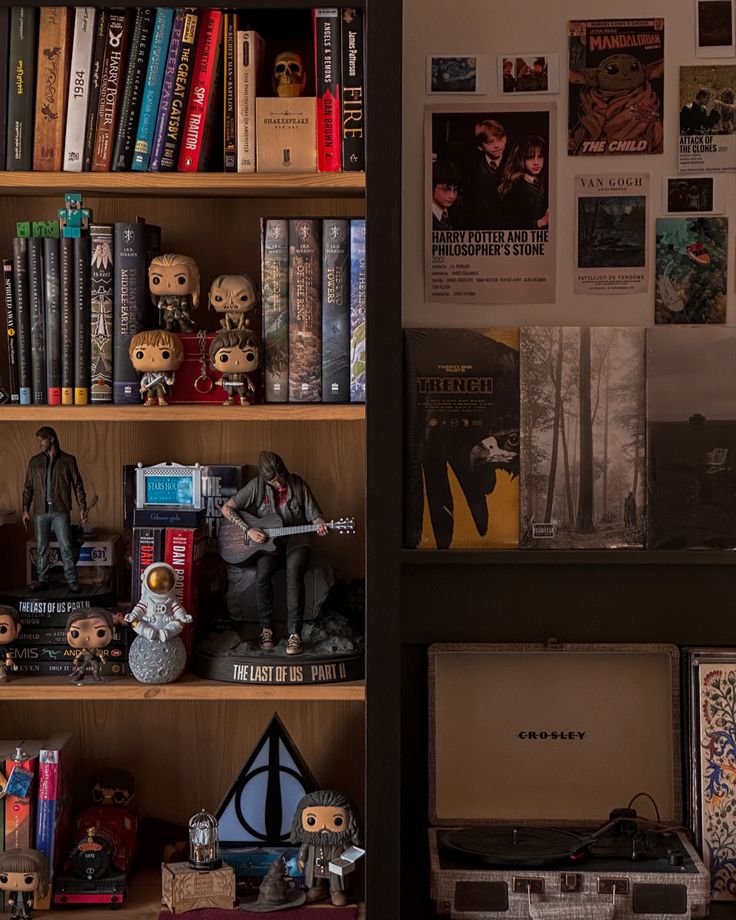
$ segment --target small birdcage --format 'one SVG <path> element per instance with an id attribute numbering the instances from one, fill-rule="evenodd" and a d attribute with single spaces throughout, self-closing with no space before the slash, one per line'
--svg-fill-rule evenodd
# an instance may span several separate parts
<path id="1" fill-rule="evenodd" d="M 219 854 L 219 844 L 218 821 L 204 809 L 189 819 L 189 865 L 193 868 L 199 870 L 212 870 L 220 868 L 222 864 L 222 860 Z"/>

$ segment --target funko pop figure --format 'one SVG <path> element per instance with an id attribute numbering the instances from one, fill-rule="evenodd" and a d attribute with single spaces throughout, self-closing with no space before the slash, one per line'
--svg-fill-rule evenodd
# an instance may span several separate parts
<path id="1" fill-rule="evenodd" d="M 112 639 L 114 622 L 112 614 L 104 608 L 91 607 L 73 610 L 67 618 L 66 627 L 67 641 L 70 647 L 76 650 L 70 681 L 79 685 L 84 682 L 86 671 L 91 671 L 96 682 L 102 682 L 101 668 L 105 660 L 100 650 L 107 647 Z"/>
<path id="2" fill-rule="evenodd" d="M 171 332 L 159 330 L 151 330 L 138 333 L 131 338 L 129 349 L 129 355 L 135 370 L 143 374 L 140 384 L 141 396 L 145 395 L 144 406 L 154 405 L 157 399 L 159 405 L 164 406 L 168 404 L 165 398 L 168 394 L 168 388 L 174 384 L 176 370 L 180 367 L 183 360 L 183 346 L 177 335 Z"/>
<path id="3" fill-rule="evenodd" d="M 256 334 L 243 328 L 219 333 L 212 341 L 209 352 L 210 362 L 213 369 L 221 372 L 220 383 L 229 395 L 223 404 L 226 406 L 233 405 L 236 395 L 239 399 L 242 406 L 249 405 L 256 393 L 256 389 L 249 375 L 261 366 L 263 354 L 262 344 Z"/>
<path id="4" fill-rule="evenodd" d="M 220 275 L 213 281 L 209 293 L 209 304 L 218 313 L 223 313 L 220 324 L 223 329 L 243 329 L 250 324 L 250 318 L 245 315 L 255 310 L 258 304 L 258 288 L 256 282 L 247 275 Z"/>
<path id="5" fill-rule="evenodd" d="M 7 646 L 17 638 L 21 630 L 18 612 L 12 607 L 5 605 L 0 605 L 0 646 Z M 0 651 L 0 683 L 8 683 L 8 670 L 17 670 L 17 666 L 14 662 L 10 648 Z"/>
<path id="6" fill-rule="evenodd" d="M 95 807 L 104 806 L 119 808 L 129 808 L 135 795 L 135 778 L 129 771 L 117 768 L 101 768 L 91 775 L 89 788 L 90 799 Z"/>
<path id="7" fill-rule="evenodd" d="M 34 896 L 37 891 L 42 898 L 47 893 L 49 882 L 49 867 L 46 857 L 37 850 L 28 848 L 14 848 L 0 854 L 0 891 L 5 892 L 5 905 L 10 911 L 7 917 L 19 920 L 29 920 L 34 902 Z"/>
<path id="8" fill-rule="evenodd" d="M 152 261 L 148 270 L 149 288 L 154 305 L 158 306 L 159 320 L 167 331 L 177 331 L 190 332 L 194 327 L 190 312 L 198 307 L 200 294 L 200 277 L 199 270 L 193 258 L 185 255 L 167 253 L 156 257 Z"/>

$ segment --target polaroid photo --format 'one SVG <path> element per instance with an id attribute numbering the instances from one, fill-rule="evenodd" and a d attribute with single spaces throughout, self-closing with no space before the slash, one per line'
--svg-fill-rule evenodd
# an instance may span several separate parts
<path id="1" fill-rule="evenodd" d="M 559 55 L 544 53 L 509 53 L 498 56 L 497 60 L 498 76 L 498 95 L 509 95 L 551 93 L 559 93 Z"/>
<path id="2" fill-rule="evenodd" d="M 484 95 L 488 93 L 488 60 L 486 55 L 427 55 L 427 95 L 448 94 L 469 94 Z"/>
<path id="3" fill-rule="evenodd" d="M 696 0 L 696 56 L 702 58 L 718 58 L 736 55 L 736 36 L 734 18 L 734 5 L 733 0 Z"/>
<path id="4" fill-rule="evenodd" d="M 723 202 L 719 183 L 716 177 L 709 175 L 680 175 L 663 177 L 663 209 L 666 214 L 683 214 L 688 213 L 709 214 L 723 211 Z"/>

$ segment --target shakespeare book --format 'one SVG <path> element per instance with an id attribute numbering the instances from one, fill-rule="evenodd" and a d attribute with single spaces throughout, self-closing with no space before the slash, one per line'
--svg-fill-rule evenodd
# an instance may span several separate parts
<path id="1" fill-rule="evenodd" d="M 288 402 L 289 361 L 289 228 L 287 219 L 268 219 L 262 222 L 262 297 L 265 362 L 265 402 Z"/>
<path id="2" fill-rule="evenodd" d="M 342 91 L 341 119 L 342 125 L 342 162 L 344 171 L 365 171 L 364 60 L 363 27 L 364 19 L 363 10 L 355 8 L 341 8 Z"/>
<path id="3" fill-rule="evenodd" d="M 519 541 L 519 329 L 416 329 L 405 329 L 406 410 L 404 543 L 408 548 L 450 550 L 516 548 Z"/>
<path id="4" fill-rule="evenodd" d="M 30 170 L 33 159 L 34 98 L 36 80 L 36 26 L 38 11 L 32 7 L 17 6 L 11 10 L 9 69 L 14 78 L 8 80 L 7 133 L 6 170 Z"/>
<path id="5" fill-rule="evenodd" d="M 92 403 L 111 403 L 113 398 L 113 330 L 114 326 L 113 309 L 113 227 L 109 225 L 91 225 L 90 230 L 90 248 L 91 252 L 90 291 L 91 312 L 89 333 L 90 337 L 91 364 L 90 397 Z"/>
<path id="6" fill-rule="evenodd" d="M 350 385 L 350 401 L 360 403 L 366 400 L 366 307 L 367 289 L 365 219 L 355 219 L 350 222 Z"/>
<path id="7" fill-rule="evenodd" d="M 314 173 L 317 169 L 316 126 L 316 97 L 258 97 L 256 99 L 256 126 L 255 131 L 257 172 L 270 172 Z"/>
<path id="8" fill-rule="evenodd" d="M 320 402 L 322 397 L 321 388 L 322 375 L 321 336 L 321 221 L 317 219 L 294 219 L 289 221 L 289 401 L 300 402 Z"/>
<path id="9" fill-rule="evenodd" d="M 135 13 L 129 46 L 128 59 L 120 107 L 117 120 L 111 167 L 112 171 L 125 171 L 131 169 L 137 130 L 143 97 L 152 38 L 155 11 L 149 8 L 138 8 Z"/>
<path id="10" fill-rule="evenodd" d="M 62 167 L 70 66 L 71 60 L 73 15 L 71 10 L 65 7 L 44 7 L 39 12 L 39 25 L 33 167 L 34 171 L 60 171 Z"/>
<path id="11" fill-rule="evenodd" d="M 322 310 L 322 397 L 324 402 L 346 403 L 350 401 L 350 221 L 346 219 L 325 218 L 323 223 Z"/>
<path id="12" fill-rule="evenodd" d="M 70 73 L 64 146 L 63 167 L 65 171 L 81 172 L 84 164 L 85 135 L 90 94 L 91 69 L 95 42 L 97 15 L 96 9 L 92 7 L 78 7 L 75 12 L 75 16 Z"/>
<path id="13" fill-rule="evenodd" d="M 645 480 L 644 329 L 639 327 L 522 327 L 520 341 L 521 405 L 521 542 L 524 547 L 559 549 L 642 548 L 644 541 Z"/>

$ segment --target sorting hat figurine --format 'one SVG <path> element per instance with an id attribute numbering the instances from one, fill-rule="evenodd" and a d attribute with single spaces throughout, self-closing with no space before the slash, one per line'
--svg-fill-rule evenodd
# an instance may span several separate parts
<path id="1" fill-rule="evenodd" d="M 248 911 L 259 912 L 270 912 L 298 907 L 306 901 L 306 894 L 303 890 L 289 887 L 282 858 L 278 857 L 270 866 L 259 887 L 258 897 L 255 901 L 243 903 L 243 908 Z"/>

